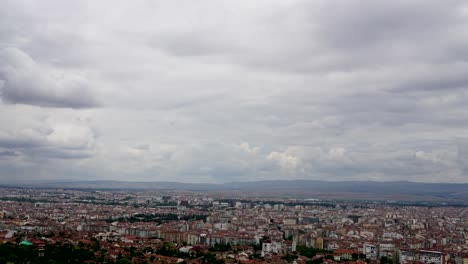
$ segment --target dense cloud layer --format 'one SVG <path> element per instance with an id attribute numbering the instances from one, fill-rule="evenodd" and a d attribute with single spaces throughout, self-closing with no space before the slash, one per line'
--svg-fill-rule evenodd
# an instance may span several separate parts
<path id="1" fill-rule="evenodd" d="M 439 182 L 468 182 L 468 47 L 468 5 L 462 1 L 273 1 L 131 1 L 48 1 L 6 0 L 0 6 L 0 181 L 39 179 L 81 179 L 168 180 L 191 182 L 220 182 L 273 179 L 376 180 L 382 181 L 401 180 Z"/>
<path id="2" fill-rule="evenodd" d="M 82 108 L 95 106 L 95 100 L 90 94 L 89 85 L 86 80 L 78 76 L 51 69 L 46 65 L 39 65 L 29 56 L 20 50 L 12 48 L 4 48 L 0 54 L 0 75 L 3 82 L 1 89 L 2 99 L 8 103 L 18 103 L 50 107 L 61 107 Z"/>

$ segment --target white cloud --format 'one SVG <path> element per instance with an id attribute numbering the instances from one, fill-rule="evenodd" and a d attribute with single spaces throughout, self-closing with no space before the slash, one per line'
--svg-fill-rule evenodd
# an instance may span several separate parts
<path id="1" fill-rule="evenodd" d="M 335 148 L 331 148 L 329 151 L 329 157 L 332 159 L 341 159 L 345 156 L 346 152 L 346 149 L 341 147 L 337 147 Z"/>
<path id="2" fill-rule="evenodd" d="M 259 149 L 258 147 L 252 147 L 246 142 L 242 142 L 239 147 L 248 154 L 254 154 L 252 155 L 258 154 L 256 153 L 260 150 Z"/>
<path id="3" fill-rule="evenodd" d="M 4 83 L 1 87 L 1 98 L 6 102 L 28 104 L 43 106 L 79 108 L 94 106 L 96 105 L 95 99 L 91 96 L 89 84 L 86 79 L 81 76 L 54 69 L 45 64 L 39 65 L 28 55 L 19 49 L 14 48 L 0 49 L 0 77 Z"/>
<path id="4" fill-rule="evenodd" d="M 289 170 L 293 170 L 297 168 L 300 164 L 301 162 L 299 158 L 293 155 L 286 152 L 277 152 L 275 151 L 270 153 L 267 157 L 268 160 L 271 160 L 277 162 L 280 166 L 281 168 Z"/>

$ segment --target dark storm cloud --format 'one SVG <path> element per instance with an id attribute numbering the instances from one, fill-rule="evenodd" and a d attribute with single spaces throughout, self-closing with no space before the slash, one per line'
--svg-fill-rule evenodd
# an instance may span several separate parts
<path id="1" fill-rule="evenodd" d="M 417 80 L 409 80 L 400 84 L 397 84 L 388 90 L 391 92 L 399 93 L 412 92 L 424 92 L 445 93 L 451 90 L 468 89 L 468 77 L 466 72 L 455 73 L 453 72 L 444 76 L 439 73 L 435 72 L 431 72 L 426 76 L 422 76 Z M 468 65 L 464 67 L 465 71 Z"/>
<path id="2" fill-rule="evenodd" d="M 21 149 L 25 148 L 25 149 L 37 147 L 41 145 L 41 143 L 35 140 L 27 139 L 7 138 L 0 138 L 0 147 L 1 147 L 9 149 Z"/>
<path id="3" fill-rule="evenodd" d="M 14 152 L 15 151 L 11 151 L 5 150 L 7 151 L 0 151 L 0 158 L 5 157 L 13 157 L 18 156 L 18 153 Z"/>
<path id="4" fill-rule="evenodd" d="M 7 82 L 6 83 L 3 88 L 2 93 L 2 98 L 5 103 L 20 104 L 25 104 L 41 106 L 46 107 L 69 108 L 84 108 L 95 107 L 98 105 L 90 98 L 82 97 L 80 93 L 78 92 L 64 96 L 65 95 L 59 95 L 54 92 L 30 92 L 29 85 L 34 86 L 34 84 L 26 84 L 27 86 L 20 88 Z"/>
<path id="5" fill-rule="evenodd" d="M 93 152 L 86 149 L 71 149 L 56 147 L 45 147 L 43 148 L 38 148 L 29 150 L 26 154 L 34 159 L 39 160 L 58 159 L 62 159 L 77 160 L 81 159 L 92 158 Z"/>

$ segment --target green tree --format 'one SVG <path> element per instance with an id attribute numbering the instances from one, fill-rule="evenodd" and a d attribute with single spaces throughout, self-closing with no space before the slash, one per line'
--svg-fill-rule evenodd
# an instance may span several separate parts
<path id="1" fill-rule="evenodd" d="M 392 259 L 387 257 L 388 256 L 382 256 L 380 260 L 380 263 L 383 264 L 393 264 L 393 260 Z"/>
<path id="2" fill-rule="evenodd" d="M 122 258 L 118 260 L 117 259 L 116 264 L 129 264 L 133 263 L 128 259 L 126 258 Z"/>

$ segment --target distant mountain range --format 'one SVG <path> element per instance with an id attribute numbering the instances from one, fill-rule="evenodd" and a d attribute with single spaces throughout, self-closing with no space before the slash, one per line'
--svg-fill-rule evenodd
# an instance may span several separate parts
<path id="1" fill-rule="evenodd" d="M 54 188 L 77 189 L 152 190 L 174 190 L 204 192 L 228 192 L 243 193 L 246 195 L 258 195 L 297 198 L 336 199 L 369 200 L 421 201 L 455 202 L 468 204 L 468 184 L 436 183 L 423 183 L 402 181 L 386 182 L 360 181 L 342 181 L 336 182 L 312 180 L 271 180 L 269 181 L 237 182 L 218 184 L 194 183 L 164 182 L 139 182 L 117 181 L 80 181 L 64 182 L 58 181 L 40 182 L 24 184 L 11 184 L 11 186 L 34 188 Z"/>

